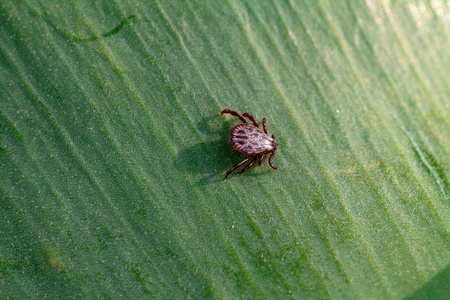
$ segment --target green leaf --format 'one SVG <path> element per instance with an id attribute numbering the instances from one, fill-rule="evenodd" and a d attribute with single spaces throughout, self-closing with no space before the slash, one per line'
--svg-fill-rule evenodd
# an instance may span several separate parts
<path id="1" fill-rule="evenodd" d="M 0 292 L 3 298 L 162 298 L 321 298 L 376 299 L 413 297 L 435 299 L 448 297 L 448 272 L 450 265 L 450 38 L 450 9 L 446 1 L 215 1 L 7 1 L 0 4 Z M 238 176 L 234 171 L 224 182 L 225 171 L 244 158 L 227 143 L 229 130 L 240 121 L 236 117 L 218 114 L 225 108 L 252 114 L 259 121 L 266 116 L 269 134 L 275 134 L 279 146 L 274 162 L 280 169 L 272 170 L 266 162 Z"/>

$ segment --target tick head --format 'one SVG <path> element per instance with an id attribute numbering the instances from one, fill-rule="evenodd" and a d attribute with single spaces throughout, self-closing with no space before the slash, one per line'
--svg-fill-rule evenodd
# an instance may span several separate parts
<path id="1" fill-rule="evenodd" d="M 274 134 L 272 134 L 273 146 L 273 150 L 274 152 L 277 148 L 277 143 L 275 143 L 275 138 Z"/>

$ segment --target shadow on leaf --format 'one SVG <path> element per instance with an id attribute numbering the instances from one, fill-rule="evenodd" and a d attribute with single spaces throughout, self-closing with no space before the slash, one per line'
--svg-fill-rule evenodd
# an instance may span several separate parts
<path id="1" fill-rule="evenodd" d="M 411 296 L 404 298 L 407 299 L 449 299 L 450 291 L 450 265 L 440 272 L 433 278 L 428 282 L 420 288 L 415 291 Z"/>

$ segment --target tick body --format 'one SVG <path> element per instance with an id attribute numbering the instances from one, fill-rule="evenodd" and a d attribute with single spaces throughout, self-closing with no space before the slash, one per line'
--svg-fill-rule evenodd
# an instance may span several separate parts
<path id="1" fill-rule="evenodd" d="M 242 123 L 235 126 L 230 130 L 229 141 L 235 150 L 247 156 L 247 158 L 230 168 L 225 175 L 225 181 L 229 174 L 241 166 L 247 163 L 244 168 L 237 172 L 239 174 L 243 173 L 259 160 L 259 165 L 260 165 L 269 152 L 271 154 L 268 163 L 274 169 L 279 168 L 271 164 L 277 149 L 277 144 L 274 142 L 275 138 L 274 134 L 270 137 L 267 132 L 266 125 L 266 118 L 262 119 L 263 130 L 260 129 L 258 123 L 252 116 L 247 113 L 241 115 L 234 111 L 225 108 L 220 114 L 230 114 L 239 118 Z M 253 125 L 248 123 L 244 116 L 253 123 Z"/>

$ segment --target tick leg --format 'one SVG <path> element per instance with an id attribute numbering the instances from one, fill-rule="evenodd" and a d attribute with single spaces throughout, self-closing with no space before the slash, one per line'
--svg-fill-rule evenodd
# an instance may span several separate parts
<path id="1" fill-rule="evenodd" d="M 257 122 L 254 118 L 254 117 L 247 113 L 244 113 L 243 116 L 246 117 L 251 121 L 252 121 L 255 126 L 259 128 L 259 126 Z"/>
<path id="2" fill-rule="evenodd" d="M 259 161 L 259 165 L 261 165 L 263 160 L 264 160 L 265 156 L 266 158 L 267 153 L 263 153 L 260 157 Z"/>
<path id="3" fill-rule="evenodd" d="M 250 156 L 248 156 L 247 158 L 237 164 L 232 167 L 226 172 L 225 179 L 226 180 L 229 174 L 239 167 L 247 162 L 254 157 Z"/>
<path id="4" fill-rule="evenodd" d="M 254 156 L 252 160 L 241 170 L 237 172 L 237 174 L 241 174 L 247 170 L 258 160 L 258 156 Z"/>
<path id="5" fill-rule="evenodd" d="M 222 116 L 223 114 L 227 113 L 237 117 L 244 123 L 248 123 L 243 116 L 236 112 L 228 109 L 224 109 L 221 113 Z"/>
<path id="6" fill-rule="evenodd" d="M 270 166 L 274 169 L 278 169 L 278 167 L 273 165 L 272 162 L 273 159 L 275 155 L 275 150 L 273 150 L 269 158 L 269 161 L 268 162 Z"/>
<path id="7" fill-rule="evenodd" d="M 266 118 L 263 118 L 262 121 L 263 129 L 265 134 L 268 134 L 266 127 L 266 120 L 267 122 Z"/>

